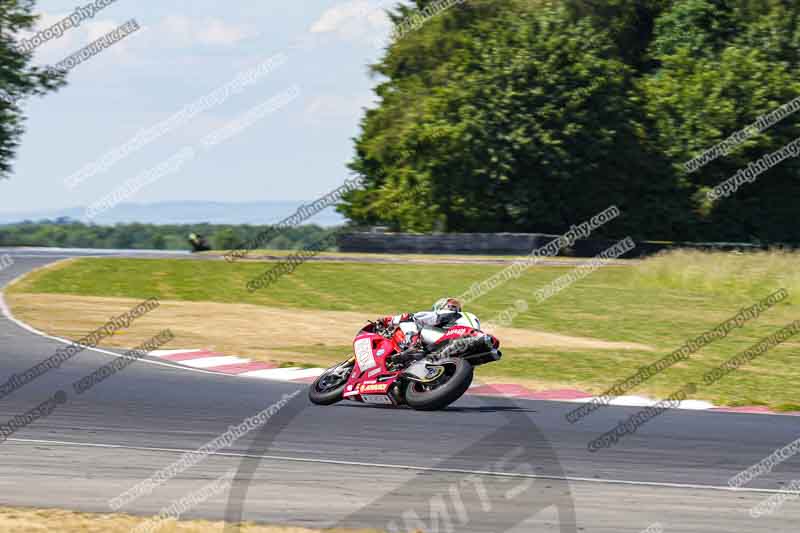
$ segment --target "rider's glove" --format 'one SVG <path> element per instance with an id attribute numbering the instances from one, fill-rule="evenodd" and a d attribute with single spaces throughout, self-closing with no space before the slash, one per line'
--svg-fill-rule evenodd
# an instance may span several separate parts
<path id="1" fill-rule="evenodd" d="M 386 316 L 378 321 L 387 327 L 395 326 L 402 322 L 406 322 L 412 320 L 412 314 L 408 313 L 402 313 L 404 314 L 393 316 Z"/>

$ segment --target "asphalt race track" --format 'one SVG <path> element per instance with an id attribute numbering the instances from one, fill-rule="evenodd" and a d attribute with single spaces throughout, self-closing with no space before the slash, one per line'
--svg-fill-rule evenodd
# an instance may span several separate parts
<path id="1" fill-rule="evenodd" d="M 673 410 L 653 420 L 612 448 L 590 453 L 586 444 L 639 409 L 607 407 L 572 425 L 563 416 L 576 404 L 467 397 L 444 412 L 426 413 L 342 403 L 326 408 L 310 405 L 304 389 L 263 426 L 120 509 L 125 512 L 150 515 L 234 469 L 238 473 L 233 487 L 185 513 L 185 518 L 240 519 L 308 526 L 426 527 L 430 531 L 640 532 L 657 523 L 667 532 L 798 532 L 800 501 L 790 500 L 772 514 L 753 519 L 747 511 L 800 476 L 800 457 L 795 456 L 736 492 L 726 488 L 729 478 L 800 437 L 800 417 L 700 412 Z M 0 423 L 26 412 L 63 389 L 68 401 L 0 444 L 0 505 L 51 507 L 110 513 L 108 501 L 179 458 L 181 453 L 194 450 L 305 385 L 245 379 L 196 371 L 154 360 L 135 363 L 80 396 L 74 393 L 71 384 L 115 358 L 112 354 L 89 349 L 0 400 Z M 29 331 L 0 315 L 0 382 L 40 362 L 64 344 Z M 0 287 L 23 273 L 72 253 L 22 250 L 10 252 L 16 264 L 0 272 Z"/>

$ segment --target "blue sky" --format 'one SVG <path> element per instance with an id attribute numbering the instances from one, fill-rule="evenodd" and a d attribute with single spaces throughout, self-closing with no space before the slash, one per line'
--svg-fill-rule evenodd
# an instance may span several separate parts
<path id="1" fill-rule="evenodd" d="M 11 180 L 0 181 L 0 210 L 35 210 L 87 205 L 111 193 L 124 182 L 160 164 L 186 146 L 199 147 L 200 140 L 273 97 L 295 86 L 299 95 L 284 106 L 260 118 L 213 150 L 197 150 L 197 156 L 174 172 L 144 186 L 126 201 L 143 203 L 182 200 L 246 201 L 315 199 L 340 185 L 350 175 L 347 167 L 362 110 L 373 101 L 371 89 L 377 81 L 369 77 L 366 65 L 378 59 L 391 27 L 382 10 L 395 3 L 387 0 L 304 0 L 300 2 L 264 2 L 193 0 L 138 1 L 118 0 L 87 21 L 37 48 L 35 64 L 54 64 L 132 18 L 143 28 L 72 69 L 68 76 L 69 85 L 56 93 L 27 100 L 23 106 L 28 119 Z M 72 189 L 65 186 L 64 180 L 110 150 L 131 140 L 135 135 L 180 111 L 183 107 L 232 81 L 236 76 L 278 53 L 287 54 L 285 63 L 247 88 L 194 118 Z M 68 1 L 50 0 L 37 2 L 36 12 L 42 15 L 39 27 L 46 28 L 92 0 Z"/>

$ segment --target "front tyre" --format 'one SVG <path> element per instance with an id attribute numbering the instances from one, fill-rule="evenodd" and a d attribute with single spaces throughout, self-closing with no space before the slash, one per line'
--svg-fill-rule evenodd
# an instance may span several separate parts
<path id="1" fill-rule="evenodd" d="M 467 361 L 457 357 L 443 364 L 444 372 L 441 377 L 430 383 L 423 383 L 416 381 L 408 381 L 405 390 L 405 398 L 408 405 L 417 410 L 429 411 L 443 409 L 460 398 L 471 385 L 473 378 L 473 366 Z"/>
<path id="2" fill-rule="evenodd" d="M 344 389 L 354 365 L 351 360 L 330 368 L 318 377 L 311 385 L 309 389 L 309 398 L 311 402 L 317 405 L 331 405 L 343 399 L 343 395 Z"/>

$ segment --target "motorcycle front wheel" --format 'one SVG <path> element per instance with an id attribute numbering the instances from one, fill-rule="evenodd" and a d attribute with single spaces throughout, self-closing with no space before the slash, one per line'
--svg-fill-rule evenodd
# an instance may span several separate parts
<path id="1" fill-rule="evenodd" d="M 354 365 L 352 359 L 330 368 L 318 377 L 311 385 L 309 389 L 309 398 L 311 402 L 317 405 L 331 405 L 343 399 L 343 395 L 344 389 Z"/>
<path id="2" fill-rule="evenodd" d="M 443 363 L 444 371 L 440 377 L 429 383 L 422 383 L 418 381 L 408 381 L 405 390 L 405 400 L 410 407 L 417 410 L 429 411 L 443 409 L 460 398 L 471 385 L 473 378 L 473 366 L 466 360 L 458 358 Z"/>

